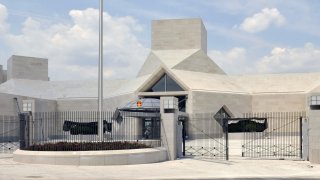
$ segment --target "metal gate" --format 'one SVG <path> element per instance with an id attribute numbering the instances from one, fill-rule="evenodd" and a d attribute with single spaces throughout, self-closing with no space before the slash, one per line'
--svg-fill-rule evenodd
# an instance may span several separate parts
<path id="1" fill-rule="evenodd" d="M 19 136 L 20 132 L 19 117 L 17 116 L 12 116 L 0 115 L 0 153 L 11 153 L 17 149 L 19 148 Z"/>
<path id="2" fill-rule="evenodd" d="M 226 127 L 223 121 L 219 121 L 214 118 L 214 114 L 190 114 L 188 120 L 184 122 L 183 131 L 184 156 L 189 157 L 200 158 L 223 159 L 228 159 L 228 144 L 227 146 L 228 138 L 228 134 L 226 130 Z"/>
<path id="3" fill-rule="evenodd" d="M 301 159 L 303 154 L 302 133 L 302 122 L 305 117 L 305 112 L 274 112 L 270 113 L 250 113 L 244 114 L 244 119 L 248 118 L 247 120 L 243 120 L 240 124 L 243 132 L 242 157 L 261 158 L 288 159 Z M 229 127 L 230 130 L 230 124 Z"/>

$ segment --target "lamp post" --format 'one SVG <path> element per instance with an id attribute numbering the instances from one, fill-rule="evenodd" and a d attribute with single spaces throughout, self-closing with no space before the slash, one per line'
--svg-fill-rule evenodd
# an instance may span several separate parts
<path id="1" fill-rule="evenodd" d="M 99 4 L 99 59 L 98 78 L 98 135 L 99 141 L 103 141 L 103 118 L 102 114 L 103 98 L 103 0 L 98 0 L 100 1 Z"/>

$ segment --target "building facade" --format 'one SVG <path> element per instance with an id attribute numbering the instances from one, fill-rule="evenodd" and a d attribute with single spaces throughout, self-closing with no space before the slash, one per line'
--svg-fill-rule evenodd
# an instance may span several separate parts
<path id="1" fill-rule="evenodd" d="M 165 96 L 173 96 L 179 99 L 179 110 L 191 116 L 202 113 L 217 113 L 223 108 L 232 117 L 242 117 L 244 113 L 257 112 L 306 112 L 309 124 L 309 159 L 313 162 L 320 163 L 320 72 L 312 73 L 242 75 L 227 75 L 207 54 L 207 32 L 201 19 L 180 19 L 176 20 L 156 20 L 152 22 L 151 50 L 136 78 L 128 80 L 104 80 L 104 93 L 103 110 L 110 110 L 125 107 L 127 103 L 143 98 L 151 98 L 158 99 Z M 8 61 L 7 71 L 0 65 L 0 114 L 11 115 L 18 113 L 14 98 L 17 98 L 20 107 L 26 107 L 28 111 L 39 112 L 74 111 L 97 111 L 97 81 L 50 81 L 48 77 L 48 59 L 17 56 L 12 56 Z"/>

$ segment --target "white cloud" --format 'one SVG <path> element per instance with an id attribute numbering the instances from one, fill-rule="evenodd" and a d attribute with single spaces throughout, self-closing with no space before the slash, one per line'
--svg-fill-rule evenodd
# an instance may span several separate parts
<path id="1" fill-rule="evenodd" d="M 249 67 L 251 67 L 247 65 L 248 62 L 247 51 L 245 48 L 239 47 L 235 47 L 231 49 L 226 51 L 224 51 L 212 50 L 208 52 L 208 54 L 213 60 L 215 62 L 226 72 L 229 74 L 242 74 L 250 71 Z"/>
<path id="2" fill-rule="evenodd" d="M 17 34 L 13 34 L 8 31 L 3 35 L 4 43 L 12 49 L 12 54 L 41 57 L 45 57 L 49 59 L 49 75 L 51 79 L 59 80 L 62 79 L 95 79 L 98 74 L 97 70 L 98 58 L 98 19 L 99 13 L 97 9 L 88 8 L 84 10 L 71 10 L 69 14 L 71 21 L 67 23 L 54 23 L 49 26 L 30 17 L 26 19 L 22 26 L 21 33 Z M 129 16 L 121 17 L 112 17 L 106 11 L 104 14 L 104 53 L 105 64 L 104 76 L 107 78 L 125 78 L 135 76 L 143 62 L 148 50 L 136 39 L 136 34 L 142 31 L 141 25 L 133 18 Z M 1 5 L 0 7 L 0 17 L 1 15 Z"/>
<path id="3" fill-rule="evenodd" d="M 308 72 L 313 71 L 318 72 L 320 68 L 320 48 L 315 46 L 311 43 L 307 43 L 304 47 L 298 48 L 285 48 L 277 47 L 273 48 L 269 55 L 265 56 L 258 61 L 256 65 L 258 72 L 263 73 L 268 73 L 291 72 Z"/>
<path id="4" fill-rule="evenodd" d="M 0 4 L 0 35 L 6 31 L 8 27 L 7 22 L 6 24 L 7 15 L 8 17 L 7 9 L 4 5 Z"/>
<path id="5" fill-rule="evenodd" d="M 254 33 L 262 31 L 266 29 L 273 24 L 279 26 L 283 25 L 285 22 L 286 21 L 284 16 L 281 14 L 277 8 L 265 8 L 260 11 L 262 12 L 257 13 L 250 17 L 247 17 L 240 25 L 240 29 L 250 33 Z"/>

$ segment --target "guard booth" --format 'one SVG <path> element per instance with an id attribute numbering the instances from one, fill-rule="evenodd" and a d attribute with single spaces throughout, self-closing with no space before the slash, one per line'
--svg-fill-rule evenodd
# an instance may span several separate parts
<path id="1" fill-rule="evenodd" d="M 136 112 L 136 115 L 132 115 L 136 118 L 140 119 L 141 135 L 143 138 L 148 139 L 158 137 L 160 137 L 161 141 L 161 145 L 167 149 L 168 160 L 173 160 L 182 157 L 183 147 L 183 123 L 187 117 L 187 114 L 179 111 L 179 103 L 178 98 L 172 97 L 160 97 L 160 99 L 154 98 L 144 98 L 134 101 L 129 102 L 123 107 L 118 110 L 123 113 L 128 112 Z"/>

